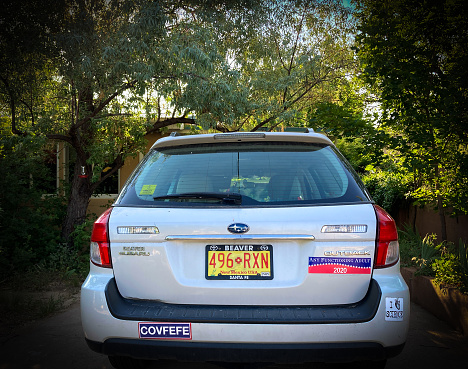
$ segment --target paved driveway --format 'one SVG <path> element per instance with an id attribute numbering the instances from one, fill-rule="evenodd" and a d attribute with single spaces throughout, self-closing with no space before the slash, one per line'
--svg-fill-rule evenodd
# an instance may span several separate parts
<path id="1" fill-rule="evenodd" d="M 55 316 L 36 323 L 20 330 L 0 343 L 0 369 L 112 369 L 106 357 L 95 353 L 89 350 L 84 340 L 80 320 L 79 304 L 75 303 L 66 311 Z M 411 326 L 408 341 L 403 352 L 397 357 L 389 360 L 386 369 L 429 369 L 433 368 L 442 369 L 468 369 L 468 340 L 417 305 L 412 304 Z M 211 364 L 203 363 L 189 363 L 170 361 L 158 362 L 157 368 L 164 369 L 215 369 L 220 367 Z M 267 368 L 283 369 L 290 368 L 331 368 L 326 365 L 315 366 L 311 365 L 276 365 Z M 349 365 L 332 366 L 346 369 Z"/>

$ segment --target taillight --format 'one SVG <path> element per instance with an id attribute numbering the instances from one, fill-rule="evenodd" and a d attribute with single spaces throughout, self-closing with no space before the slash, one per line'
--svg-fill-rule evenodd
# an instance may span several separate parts
<path id="1" fill-rule="evenodd" d="M 101 267 L 110 268 L 112 267 L 110 252 L 110 246 L 108 234 L 108 221 L 110 213 L 112 208 L 109 208 L 97 219 L 93 226 L 91 238 L 90 253 L 91 261 L 96 265 Z"/>
<path id="2" fill-rule="evenodd" d="M 399 259 L 399 248 L 397 228 L 394 220 L 385 210 L 378 206 L 374 205 L 378 223 L 376 247 L 377 248 L 376 253 L 375 268 L 382 268 L 389 267 L 396 264 Z"/>

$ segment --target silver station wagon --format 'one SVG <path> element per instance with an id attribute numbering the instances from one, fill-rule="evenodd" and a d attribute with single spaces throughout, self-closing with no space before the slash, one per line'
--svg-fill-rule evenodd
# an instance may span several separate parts
<path id="1" fill-rule="evenodd" d="M 146 360 L 170 359 L 227 363 L 359 362 L 372 367 L 384 367 L 387 358 L 397 355 L 405 344 L 409 324 L 410 304 L 408 289 L 399 271 L 399 246 L 395 222 L 383 209 L 375 205 L 358 177 L 327 137 L 310 131 L 303 133 L 249 132 L 166 137 L 157 141 L 130 178 L 113 206 L 95 222 L 91 240 L 91 269 L 81 291 L 82 323 L 88 345 L 92 350 L 109 356 L 110 361 L 115 368 L 139 367 Z"/>

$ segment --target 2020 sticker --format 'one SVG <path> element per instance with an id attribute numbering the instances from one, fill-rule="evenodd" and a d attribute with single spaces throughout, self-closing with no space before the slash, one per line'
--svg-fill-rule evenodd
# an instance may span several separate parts
<path id="1" fill-rule="evenodd" d="M 371 274 L 371 258 L 366 258 L 352 257 L 348 258 L 338 257 L 309 257 L 308 272 L 311 273 L 334 274 Z"/>

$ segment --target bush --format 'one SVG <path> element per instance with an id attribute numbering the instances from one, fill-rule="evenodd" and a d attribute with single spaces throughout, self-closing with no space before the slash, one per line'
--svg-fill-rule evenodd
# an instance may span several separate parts
<path id="1" fill-rule="evenodd" d="M 436 238 L 435 235 L 426 235 L 423 239 L 416 230 L 415 232 L 408 224 L 403 230 L 399 230 L 400 253 L 401 257 L 400 261 L 402 266 L 418 268 L 417 274 L 422 275 L 433 276 L 436 283 L 443 287 L 454 287 L 465 293 L 468 293 L 468 246 L 460 239 L 458 247 L 452 243 L 447 242 L 443 242 L 437 245 L 435 243 Z"/>
<path id="2" fill-rule="evenodd" d="M 433 276 L 434 272 L 432 265 L 440 256 L 440 250 L 444 244 L 435 245 L 436 237 L 434 234 L 426 235 L 423 239 L 417 231 L 413 231 L 411 227 L 405 225 L 404 230 L 399 230 L 400 237 L 399 241 L 400 245 L 401 265 L 404 266 L 411 266 L 419 268 L 417 274 L 424 275 Z"/>
<path id="3" fill-rule="evenodd" d="M 65 211 L 65 202 L 59 196 L 43 196 L 45 185 L 51 181 L 51 176 L 45 164 L 43 155 L 45 140 L 34 136 L 13 137 L 2 137 L 0 143 L 0 204 L 0 273 L 6 275 L 18 270 L 23 271 L 31 268 L 49 255 L 56 247 L 60 241 L 61 222 Z"/>
<path id="4" fill-rule="evenodd" d="M 399 235 L 400 255 L 400 262 L 402 266 L 407 267 L 412 267 L 416 266 L 413 259 L 416 256 L 420 256 L 420 246 L 422 242 L 422 238 L 417 231 L 414 231 L 411 226 L 405 224 L 404 228 L 398 231 Z"/>
<path id="5" fill-rule="evenodd" d="M 409 179 L 401 173 L 392 171 L 385 171 L 381 169 L 368 167 L 369 171 L 364 175 L 362 177 L 363 182 L 369 191 L 374 201 L 389 212 L 394 214 L 400 204 L 406 200 L 406 196 L 410 187 Z"/>
<path id="6" fill-rule="evenodd" d="M 440 259 L 434 261 L 432 267 L 435 273 L 435 277 L 434 281 L 442 287 L 454 287 L 465 293 L 468 293 L 468 265 L 467 263 L 468 247 L 465 243 L 460 240 L 457 248 L 452 244 L 444 248 Z"/>

